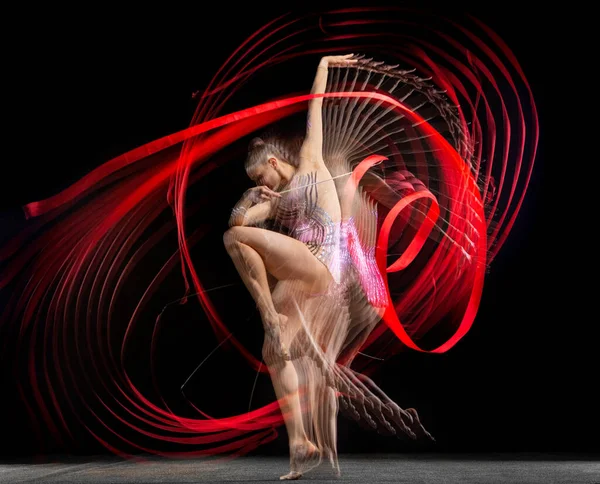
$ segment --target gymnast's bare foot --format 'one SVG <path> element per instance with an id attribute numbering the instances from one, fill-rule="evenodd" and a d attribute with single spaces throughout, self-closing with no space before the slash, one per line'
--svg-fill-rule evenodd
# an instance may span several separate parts
<path id="1" fill-rule="evenodd" d="M 288 474 L 280 476 L 280 480 L 297 480 L 301 478 L 302 477 L 302 473 L 295 471 L 290 471 Z"/>
<path id="2" fill-rule="evenodd" d="M 288 316 L 282 314 L 278 314 L 279 318 L 280 335 L 280 339 L 278 343 L 278 348 L 280 348 L 281 353 L 282 357 L 286 360 L 290 360 L 290 355 L 289 350 L 281 340 L 281 335 L 285 330 L 288 320 Z"/>
<path id="3" fill-rule="evenodd" d="M 337 460 L 333 451 L 330 450 L 328 451 L 329 455 L 329 461 L 333 471 L 335 477 L 337 478 L 341 477 L 341 472 L 338 461 Z"/>
<path id="4" fill-rule="evenodd" d="M 417 411 L 413 408 L 409 408 L 405 410 L 411 415 L 413 421 L 410 426 L 413 431 L 416 435 L 420 434 L 425 436 L 431 440 L 435 442 L 435 439 L 424 427 L 420 421 Z"/>
<path id="5" fill-rule="evenodd" d="M 266 335 L 273 340 L 273 347 L 284 360 L 289 360 L 290 356 L 288 348 L 282 343 L 282 334 L 287 324 L 288 318 L 286 315 L 275 313 L 274 317 L 264 317 L 263 322 Z"/>
<path id="6" fill-rule="evenodd" d="M 302 478 L 303 473 L 318 465 L 321 460 L 320 451 L 313 443 L 307 440 L 290 444 L 290 457 L 291 469 L 289 473 L 280 477 L 280 480 L 296 480 Z"/>

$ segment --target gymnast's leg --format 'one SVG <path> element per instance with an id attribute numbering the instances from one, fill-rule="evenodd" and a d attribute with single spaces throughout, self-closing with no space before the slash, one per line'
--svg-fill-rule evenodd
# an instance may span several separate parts
<path id="1" fill-rule="evenodd" d="M 294 292 L 303 291 L 322 292 L 331 281 L 331 277 L 324 265 L 315 258 L 305 245 L 292 238 L 273 232 L 253 227 L 234 227 L 225 233 L 224 243 L 243 280 L 256 302 L 266 330 L 266 335 L 263 347 L 263 357 L 268 366 L 275 391 L 281 407 L 290 443 L 290 473 L 280 479 L 298 479 L 302 474 L 303 465 L 319 451 L 308 439 L 304 429 L 298 385 L 298 376 L 292 363 L 289 359 L 288 346 L 300 323 L 291 311 L 283 310 L 280 314 L 276 309 L 268 282 L 268 273 L 280 281 L 274 291 L 279 293 L 278 301 L 293 297 Z M 280 311 L 284 304 L 278 304 Z"/>
<path id="2" fill-rule="evenodd" d="M 235 226 L 226 231 L 224 235 L 224 242 L 226 249 L 231 257 L 237 270 L 256 303 L 264 325 L 268 333 L 273 332 L 275 338 L 279 337 L 279 328 L 287 318 L 277 313 L 274 306 L 267 276 L 268 272 L 280 281 L 293 281 L 307 292 L 321 292 L 325 290 L 333 279 L 327 269 L 309 250 L 304 244 L 291 237 L 271 231 L 255 227 Z"/>

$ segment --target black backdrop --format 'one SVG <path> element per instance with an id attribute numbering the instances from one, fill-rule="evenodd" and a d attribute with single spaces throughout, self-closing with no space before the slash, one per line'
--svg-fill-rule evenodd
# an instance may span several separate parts
<path id="1" fill-rule="evenodd" d="M 480 312 L 470 333 L 446 355 L 425 355 L 406 352 L 388 361 L 374 379 L 403 407 L 415 406 L 439 443 L 432 445 L 401 441 L 361 430 L 354 422 L 340 419 L 340 452 L 382 452 L 400 450 L 586 452 L 599 449 L 595 437 L 598 430 L 593 380 L 597 367 L 582 347 L 594 318 L 585 314 L 575 272 L 586 251 L 593 248 L 588 239 L 579 240 L 577 253 L 571 253 L 575 222 L 560 200 L 567 192 L 562 138 L 553 134 L 566 121 L 555 102 L 566 76 L 556 74 L 557 67 L 570 61 L 564 30 L 577 27 L 563 19 L 563 37 L 558 37 L 548 12 L 535 12 L 503 2 L 491 5 L 457 5 L 456 12 L 469 11 L 495 29 L 515 52 L 532 86 L 540 114 L 541 140 L 530 191 L 506 245 L 496 259 L 487 278 Z M 222 61 L 251 33 L 284 9 L 284 5 L 271 9 L 258 4 L 238 6 L 223 4 L 204 8 L 157 8 L 128 12 L 90 7 L 88 12 L 53 8 L 14 17 L 18 30 L 5 52 L 11 89 L 6 92 L 11 122 L 9 146 L 18 150 L 2 163 L 2 232 L 8 235 L 21 223 L 20 205 L 56 193 L 111 157 L 156 138 L 186 127 L 194 108 L 190 93 L 203 88 Z M 3 384 L 6 408 L 2 446 L 4 454 L 26 454 L 36 451 L 35 441 L 7 370 Z M 268 401 L 273 397 L 268 385 L 260 384 L 256 398 Z M 266 451 L 285 451 L 285 431 Z M 83 440 L 78 452 L 102 452 L 101 448 Z M 226 415 L 229 401 L 224 396 L 208 405 L 218 405 Z M 225 268 L 233 280 L 235 273 L 231 265 Z"/>

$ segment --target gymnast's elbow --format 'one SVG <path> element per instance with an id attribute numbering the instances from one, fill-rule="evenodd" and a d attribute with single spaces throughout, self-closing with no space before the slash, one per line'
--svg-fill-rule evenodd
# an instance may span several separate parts
<path id="1" fill-rule="evenodd" d="M 245 217 L 243 216 L 234 216 L 236 217 L 232 217 L 229 219 L 228 226 L 229 228 L 236 227 L 246 226 L 245 221 Z"/>

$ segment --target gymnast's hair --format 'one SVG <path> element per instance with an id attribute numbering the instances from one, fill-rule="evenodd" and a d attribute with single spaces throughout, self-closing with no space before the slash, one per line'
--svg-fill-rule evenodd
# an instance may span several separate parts
<path id="1" fill-rule="evenodd" d="M 253 138 L 249 144 L 248 153 L 245 163 L 245 169 L 248 171 L 255 166 L 266 161 L 270 155 L 272 155 L 285 162 L 295 167 L 299 166 L 298 157 L 299 149 L 301 145 L 301 138 L 296 137 L 289 139 L 272 135 L 264 138 L 258 137 Z"/>

